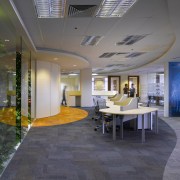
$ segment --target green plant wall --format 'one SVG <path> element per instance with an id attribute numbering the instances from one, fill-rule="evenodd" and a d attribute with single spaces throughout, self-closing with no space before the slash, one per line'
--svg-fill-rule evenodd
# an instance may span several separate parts
<path id="1" fill-rule="evenodd" d="M 16 52 L 16 141 L 19 142 L 21 141 L 21 57 L 22 57 L 20 52 Z"/>

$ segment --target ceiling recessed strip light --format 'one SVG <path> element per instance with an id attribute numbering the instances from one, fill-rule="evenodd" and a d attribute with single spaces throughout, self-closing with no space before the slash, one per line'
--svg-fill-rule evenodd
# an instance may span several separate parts
<path id="1" fill-rule="evenodd" d="M 82 42 L 81 41 L 81 45 L 85 46 L 89 45 L 93 46 L 98 44 L 103 37 L 104 36 L 85 36 Z"/>
<path id="2" fill-rule="evenodd" d="M 36 11 L 37 9 L 38 18 L 63 18 L 64 16 L 65 10 L 66 0 L 33 0 L 35 1 Z"/>
<path id="3" fill-rule="evenodd" d="M 130 7 L 134 5 L 137 0 L 103 0 L 97 12 L 96 17 L 121 17 L 127 12 Z"/>

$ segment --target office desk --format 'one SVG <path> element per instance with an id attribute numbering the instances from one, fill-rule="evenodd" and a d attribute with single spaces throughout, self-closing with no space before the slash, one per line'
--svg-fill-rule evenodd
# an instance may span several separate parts
<path id="1" fill-rule="evenodd" d="M 104 132 L 104 115 L 105 113 L 112 114 L 113 116 L 113 140 L 116 140 L 116 115 L 121 115 L 120 121 L 121 125 L 120 127 L 121 139 L 123 139 L 123 116 L 126 115 L 137 115 L 137 116 L 141 115 L 142 117 L 142 136 L 141 134 L 142 143 L 146 142 L 145 141 L 145 137 L 144 120 L 144 115 L 147 114 L 154 112 L 155 112 L 155 132 L 158 133 L 158 110 L 157 108 L 145 107 L 139 107 L 136 109 L 128 110 L 124 111 L 120 111 L 120 106 L 118 106 L 112 105 L 114 106 L 110 106 L 110 108 L 102 109 L 99 111 L 103 113 L 103 134 Z"/>
<path id="2" fill-rule="evenodd" d="M 111 97 L 118 93 L 117 91 L 92 91 L 92 96 L 99 96 L 107 100 L 109 96 L 110 97 Z"/>

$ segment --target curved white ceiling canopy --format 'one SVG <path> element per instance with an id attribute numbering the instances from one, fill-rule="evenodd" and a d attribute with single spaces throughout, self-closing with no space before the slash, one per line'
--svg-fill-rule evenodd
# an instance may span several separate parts
<path id="1" fill-rule="evenodd" d="M 82 57 L 69 52 L 61 51 L 50 50 L 44 49 L 37 49 L 37 54 L 36 58 L 37 60 L 48 61 L 54 62 L 60 65 L 61 67 L 62 68 L 68 70 L 77 70 L 89 67 L 89 63 L 86 59 Z"/>

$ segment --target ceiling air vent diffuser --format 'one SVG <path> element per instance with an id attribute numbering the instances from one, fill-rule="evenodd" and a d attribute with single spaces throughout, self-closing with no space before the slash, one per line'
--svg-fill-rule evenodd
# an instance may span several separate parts
<path id="1" fill-rule="evenodd" d="M 69 5 L 68 16 L 71 17 L 92 17 L 94 14 L 97 6 L 95 5 Z"/>
<path id="2" fill-rule="evenodd" d="M 133 58 L 141 55 L 145 53 L 146 52 L 132 52 L 134 53 L 130 53 L 130 54 L 125 57 L 127 58 Z"/>
<path id="3" fill-rule="evenodd" d="M 81 43 L 81 45 L 86 46 L 88 45 L 93 46 L 98 44 L 103 37 L 104 36 L 85 36 Z"/>
<path id="4" fill-rule="evenodd" d="M 128 10 L 129 9 L 135 4 L 137 0 L 103 0 L 100 6 L 99 7 L 99 8 L 96 15 L 98 17 L 122 17 Z"/>
<path id="5" fill-rule="evenodd" d="M 123 41 L 119 42 L 116 43 L 117 46 L 122 45 L 131 45 L 137 42 L 147 36 L 148 35 L 130 35 L 126 37 Z"/>
<path id="6" fill-rule="evenodd" d="M 34 0 L 36 9 L 37 11 L 38 18 L 63 18 L 64 16 L 65 8 L 66 4 L 66 0 Z"/>
<path id="7" fill-rule="evenodd" d="M 101 58 L 109 58 L 116 54 L 116 52 L 113 52 L 109 53 L 105 53 L 98 57 Z"/>

